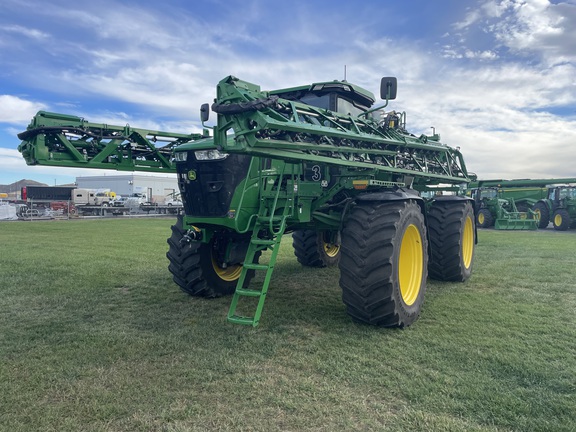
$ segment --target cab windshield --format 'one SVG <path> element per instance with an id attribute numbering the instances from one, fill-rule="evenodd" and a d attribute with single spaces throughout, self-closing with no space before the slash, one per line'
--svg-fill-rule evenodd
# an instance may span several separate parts
<path id="1" fill-rule="evenodd" d="M 355 117 L 368 110 L 368 107 L 363 107 L 358 105 L 353 102 L 334 93 L 323 94 L 319 95 L 311 93 L 301 96 L 300 101 L 306 104 L 320 108 L 336 112 L 347 115 L 351 115 Z"/>
<path id="2" fill-rule="evenodd" d="M 485 189 L 480 192 L 480 195 L 481 199 L 485 199 L 484 198 L 488 199 L 492 199 L 497 197 L 497 190 L 495 189 Z"/>

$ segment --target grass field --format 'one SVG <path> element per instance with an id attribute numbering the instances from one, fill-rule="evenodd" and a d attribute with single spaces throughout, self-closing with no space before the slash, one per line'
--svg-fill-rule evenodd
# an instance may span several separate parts
<path id="1" fill-rule="evenodd" d="M 0 431 L 353 431 L 576 431 L 576 233 L 480 231 L 473 277 L 463 285 L 430 281 L 421 319 L 405 330 L 381 329 L 353 323 L 345 313 L 338 284 L 338 269 L 303 269 L 294 259 L 289 237 L 283 244 L 260 325 L 257 329 L 229 324 L 225 321 L 230 299 L 202 300 L 184 295 L 171 280 L 165 256 L 171 219 L 133 219 L 48 222 L 8 222 L 0 224 Z"/>

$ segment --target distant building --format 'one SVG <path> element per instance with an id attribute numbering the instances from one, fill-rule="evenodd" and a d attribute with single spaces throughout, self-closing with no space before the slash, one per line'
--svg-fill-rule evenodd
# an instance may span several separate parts
<path id="1" fill-rule="evenodd" d="M 76 177 L 76 183 L 78 188 L 87 189 L 107 189 L 121 196 L 129 196 L 135 193 L 145 194 L 149 202 L 157 203 L 163 203 L 165 197 L 178 191 L 178 188 L 176 175 L 166 175 L 161 177 L 135 174 L 129 174 L 127 175 L 98 176 Z"/>

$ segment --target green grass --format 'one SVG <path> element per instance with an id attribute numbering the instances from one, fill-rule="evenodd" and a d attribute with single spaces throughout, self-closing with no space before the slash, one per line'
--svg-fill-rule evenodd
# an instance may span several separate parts
<path id="1" fill-rule="evenodd" d="M 186 297 L 171 280 L 165 256 L 171 219 L 134 219 L 48 222 L 0 223 L 0 431 L 183 431 L 229 430 L 246 431 L 356 430 L 421 431 L 567 431 L 576 430 L 576 326 L 575 233 L 480 231 L 473 277 L 463 285 L 430 281 L 421 319 L 405 330 L 375 328 L 353 323 L 345 313 L 338 284 L 338 269 L 303 269 L 294 259 L 289 237 L 283 244 L 260 325 L 255 329 L 226 323 L 229 298 L 208 300 Z"/>

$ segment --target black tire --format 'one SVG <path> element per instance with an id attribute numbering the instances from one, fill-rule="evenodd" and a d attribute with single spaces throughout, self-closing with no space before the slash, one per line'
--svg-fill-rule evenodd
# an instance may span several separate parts
<path id="1" fill-rule="evenodd" d="M 491 227 L 494 223 L 494 220 L 492 215 L 488 209 L 484 208 L 483 208 L 478 211 L 478 213 L 476 216 L 476 222 L 478 227 L 483 228 L 487 228 Z"/>
<path id="2" fill-rule="evenodd" d="M 192 242 L 181 244 L 180 241 L 186 232 L 183 228 L 182 217 L 179 216 L 175 225 L 171 226 L 172 234 L 168 239 L 169 249 L 166 255 L 169 261 L 169 270 L 172 274 L 174 282 L 186 293 L 193 296 L 212 298 L 227 295 L 234 293 L 241 270 L 241 265 L 232 266 L 227 269 L 220 268 L 213 260 L 215 241 L 216 237 L 209 243 Z M 250 270 L 246 276 L 244 286 L 247 286 L 254 275 L 254 271 Z M 257 262 L 259 255 L 253 260 Z"/>
<path id="3" fill-rule="evenodd" d="M 103 202 L 101 205 L 101 207 L 105 208 L 108 207 L 108 203 L 107 202 Z"/>
<path id="4" fill-rule="evenodd" d="M 325 239 L 329 233 L 320 232 L 311 230 L 299 230 L 292 233 L 294 253 L 297 258 L 298 262 L 304 266 L 321 268 L 324 267 L 336 266 L 340 258 L 340 245 L 331 243 Z"/>
<path id="5" fill-rule="evenodd" d="M 428 266 L 428 274 L 431 279 L 446 281 L 466 281 L 471 275 L 474 258 L 475 242 L 474 215 L 473 207 L 470 202 L 452 201 L 435 201 L 428 211 L 428 230 L 430 242 L 430 258 Z"/>
<path id="6" fill-rule="evenodd" d="M 550 219 L 550 214 L 548 206 L 543 202 L 538 202 L 533 206 L 532 210 L 536 213 L 539 218 L 538 228 L 545 229 L 549 225 Z"/>
<path id="7" fill-rule="evenodd" d="M 554 216 L 552 220 L 553 224 L 555 230 L 562 231 L 566 231 L 571 225 L 571 219 L 569 213 L 567 209 L 557 209 L 554 214 Z"/>
<path id="8" fill-rule="evenodd" d="M 419 205 L 413 201 L 403 201 L 383 202 L 365 201 L 357 204 L 351 211 L 342 233 L 341 256 L 339 265 L 340 271 L 340 284 L 348 314 L 356 321 L 373 325 L 388 327 L 394 326 L 401 327 L 409 326 L 419 317 L 426 287 L 428 255 L 425 221 Z"/>

